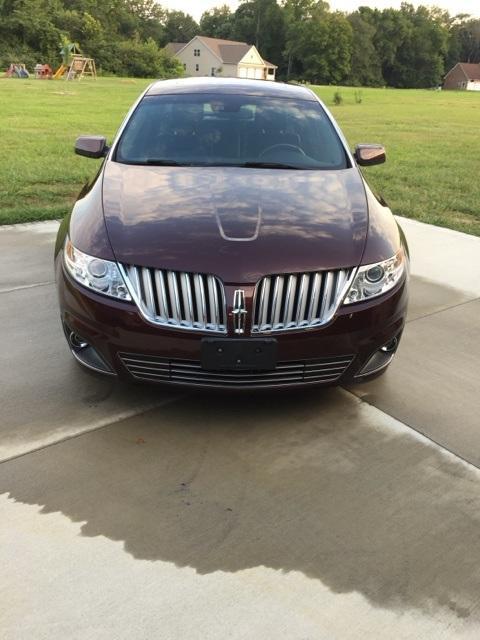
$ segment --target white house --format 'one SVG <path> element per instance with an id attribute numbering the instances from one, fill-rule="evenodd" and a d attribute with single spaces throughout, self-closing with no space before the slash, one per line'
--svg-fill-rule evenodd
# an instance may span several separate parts
<path id="1" fill-rule="evenodd" d="M 182 62 L 187 76 L 211 76 L 249 78 L 263 80 L 275 80 L 275 73 L 277 66 L 263 59 L 255 46 L 247 43 L 199 36 L 195 36 L 189 43 L 169 43 L 166 47 L 168 51 Z"/>

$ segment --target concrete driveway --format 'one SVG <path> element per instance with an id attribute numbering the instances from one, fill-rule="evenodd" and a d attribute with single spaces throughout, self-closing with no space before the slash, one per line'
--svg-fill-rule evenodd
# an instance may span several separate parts
<path id="1" fill-rule="evenodd" d="M 480 239 L 403 220 L 413 257 L 412 298 L 409 321 L 397 359 L 385 377 L 361 387 L 277 394 L 234 396 L 127 385 L 85 374 L 69 356 L 59 325 L 51 267 L 55 222 L 0 228 L 0 609 L 0 639 L 263 639 L 324 640 L 337 639 L 478 638 L 480 587 L 480 425 L 479 414 L 480 308 Z"/>

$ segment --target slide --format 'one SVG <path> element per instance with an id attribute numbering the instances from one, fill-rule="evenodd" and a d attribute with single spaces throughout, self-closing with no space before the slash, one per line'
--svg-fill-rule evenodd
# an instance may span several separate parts
<path id="1" fill-rule="evenodd" d="M 62 64 L 57 70 L 53 76 L 53 79 L 58 79 L 62 77 L 67 70 L 68 68 L 67 66 Z"/>

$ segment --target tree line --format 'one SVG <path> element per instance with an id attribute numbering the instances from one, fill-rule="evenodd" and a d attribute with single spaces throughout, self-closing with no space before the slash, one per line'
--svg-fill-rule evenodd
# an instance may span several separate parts
<path id="1" fill-rule="evenodd" d="M 149 77 L 172 77 L 182 74 L 182 66 L 163 49 L 168 42 L 187 42 L 196 34 L 243 41 L 256 45 L 263 57 L 278 66 L 277 78 L 323 84 L 348 84 L 357 86 L 432 87 L 439 85 L 445 73 L 458 61 L 480 62 L 480 20 L 465 14 L 453 16 L 441 9 L 403 3 L 399 9 L 373 9 L 363 6 L 351 13 L 331 11 L 327 2 L 319 0 L 242 0 L 234 12 L 226 4 L 205 12 L 198 23 L 189 15 L 180 11 L 168 11 L 153 0 L 0 0 L 0 64 L 3 68 L 11 62 L 25 62 L 29 67 L 40 61 L 55 67 L 60 63 L 59 50 L 64 41 L 77 42 L 84 53 L 92 56 L 103 73 Z"/>

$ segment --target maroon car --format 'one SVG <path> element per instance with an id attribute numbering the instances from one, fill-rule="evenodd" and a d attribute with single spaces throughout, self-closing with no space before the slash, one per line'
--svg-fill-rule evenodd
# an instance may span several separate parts
<path id="1" fill-rule="evenodd" d="M 131 109 L 110 148 L 102 136 L 79 137 L 74 150 L 80 155 L 105 159 L 94 181 L 84 188 L 71 213 L 62 223 L 56 245 L 56 270 L 62 323 L 72 353 L 81 364 L 100 372 L 142 381 L 236 388 L 270 387 L 349 383 L 368 379 L 386 370 L 394 355 L 405 323 L 408 281 L 408 251 L 404 236 L 387 205 L 371 192 L 357 165 L 371 165 L 386 161 L 383 146 L 358 144 L 353 155 L 328 110 L 309 88 L 269 82 L 228 79 L 206 78 L 156 82 L 150 86 Z"/>

